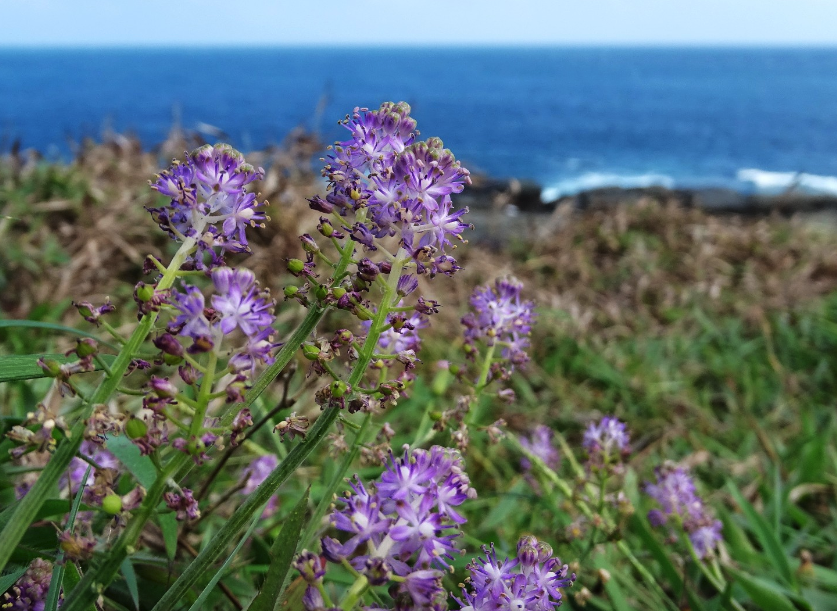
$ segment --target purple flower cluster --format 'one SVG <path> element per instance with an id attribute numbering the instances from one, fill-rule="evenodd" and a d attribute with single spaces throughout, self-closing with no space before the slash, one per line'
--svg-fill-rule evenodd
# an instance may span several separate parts
<path id="1" fill-rule="evenodd" d="M 453 542 L 458 535 L 458 526 L 466 521 L 454 508 L 476 495 L 464 470 L 462 458 L 456 450 L 435 446 L 428 450 L 406 450 L 401 458 L 390 457 L 386 469 L 375 486 L 367 489 L 357 477 L 351 484 L 352 492 L 344 501 L 345 507 L 331 515 L 331 523 L 339 530 L 349 534 L 348 539 L 342 543 L 332 538 L 323 538 L 323 552 L 328 561 L 339 562 L 346 559 L 374 585 L 383 585 L 394 575 L 398 577 L 400 596 L 412 601 L 415 609 L 434 609 L 446 599 L 446 594 L 440 583 L 442 574 L 437 568 L 449 568 L 448 562 L 456 550 Z"/>
<path id="2" fill-rule="evenodd" d="M 532 536 L 524 536 L 519 540 L 516 558 L 499 561 L 494 548 L 483 547 L 484 557 L 472 561 L 468 567 L 470 573 L 468 590 L 463 589 L 461 600 L 457 599 L 460 605 L 460 611 L 497 611 L 504 610 L 549 611 L 562 604 L 561 589 L 571 586 L 576 578 L 575 574 L 569 574 L 569 567 L 553 556 L 552 547 Z"/>
<path id="3" fill-rule="evenodd" d="M 722 523 L 709 515 L 702 499 L 698 496 L 694 481 L 685 469 L 668 465 L 655 469 L 656 482 L 646 484 L 644 491 L 659 504 L 662 509 L 654 509 L 649 512 L 648 517 L 653 526 L 662 526 L 672 517 L 681 524 L 689 537 L 699 558 L 712 554 L 722 538 L 721 531 Z"/>
<path id="4" fill-rule="evenodd" d="M 245 186 L 264 177 L 264 170 L 247 164 L 242 154 L 226 144 L 203 145 L 186 155 L 185 163 L 175 160 L 170 168 L 159 174 L 151 187 L 170 199 L 169 205 L 158 208 L 147 208 L 154 219 L 172 238 L 181 240 L 187 237 L 197 238 L 200 253 L 210 253 L 212 267 L 223 264 L 223 253 L 249 251 L 245 233 L 248 226 L 255 226 L 266 219 L 255 194 L 246 192 Z M 199 267 L 204 266 L 203 257 L 198 256 L 195 261 Z"/>
<path id="5" fill-rule="evenodd" d="M 336 211 L 344 216 L 354 212 L 356 220 L 349 228 L 351 237 L 371 251 L 377 249 L 376 239 L 397 236 L 400 245 L 415 260 L 418 273 L 453 273 L 460 268 L 446 250 L 455 238 L 461 241 L 463 231 L 471 226 L 461 220 L 468 208 L 453 212 L 452 194 L 461 192 L 466 184 L 470 184 L 470 175 L 438 138 L 416 141 L 416 121 L 411 118 L 409 104 L 386 102 L 378 110 L 358 109 L 342 123 L 351 134 L 351 139 L 336 144 L 322 173 L 329 181 L 327 197 L 311 199 L 312 208 L 322 212 Z"/>
<path id="6" fill-rule="evenodd" d="M 52 576 L 52 564 L 42 559 L 36 558 L 31 563 L 23 575 L 0 598 L 0 609 L 11 611 L 44 611 L 46 600 Z"/>
<path id="7" fill-rule="evenodd" d="M 513 365 L 519 365 L 528 361 L 526 350 L 529 345 L 529 337 L 534 318 L 534 304 L 530 301 L 521 301 L 522 284 L 514 278 L 496 279 L 494 286 L 477 287 L 469 300 L 474 310 L 463 317 L 461 322 L 465 327 L 466 342 L 471 346 L 480 339 L 489 346 L 499 345 L 503 347 L 502 356 Z"/>
<path id="8" fill-rule="evenodd" d="M 620 458 L 623 452 L 627 450 L 629 442 L 629 435 L 626 428 L 626 424 L 613 417 L 606 416 L 599 422 L 590 423 L 584 434 L 583 441 L 583 446 L 587 451 L 592 461 L 606 463 L 613 458 Z"/>
<path id="9" fill-rule="evenodd" d="M 246 336 L 246 342 L 235 351 L 229 362 L 232 371 L 249 371 L 251 375 L 258 363 L 272 363 L 272 351 L 279 345 L 272 342 L 274 316 L 273 312 L 274 304 L 267 291 L 260 289 L 251 270 L 220 267 L 212 271 L 211 276 L 215 291 L 211 301 L 213 307 L 207 308 L 203 293 L 196 287 L 184 284 L 184 292 L 172 293 L 171 302 L 179 313 L 170 325 L 170 331 L 192 338 L 194 343 L 189 351 L 195 352 L 206 351 L 219 347 L 223 338 L 238 329 Z"/>
<path id="10" fill-rule="evenodd" d="M 524 437 L 520 437 L 520 443 L 522 447 L 542 460 L 546 466 L 553 470 L 557 470 L 560 463 L 560 454 L 553 444 L 554 433 L 548 426 L 542 425 L 537 425 L 530 438 Z M 525 457 L 521 459 L 521 466 L 527 471 L 531 469 L 531 462 Z"/>

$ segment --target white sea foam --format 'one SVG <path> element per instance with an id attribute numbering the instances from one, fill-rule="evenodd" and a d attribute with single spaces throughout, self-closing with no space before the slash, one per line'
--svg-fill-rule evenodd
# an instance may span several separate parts
<path id="1" fill-rule="evenodd" d="M 827 176 L 793 172 L 773 172 L 750 168 L 737 171 L 737 179 L 742 182 L 752 183 L 757 191 L 772 193 L 793 189 L 816 193 L 837 195 L 837 176 Z"/>
<path id="2" fill-rule="evenodd" d="M 563 197 L 577 194 L 584 191 L 609 187 L 634 188 L 643 188 L 657 186 L 673 188 L 676 183 L 672 177 L 665 175 L 652 173 L 632 175 L 609 173 L 588 172 L 579 176 L 562 180 L 541 190 L 541 202 L 551 202 Z"/>

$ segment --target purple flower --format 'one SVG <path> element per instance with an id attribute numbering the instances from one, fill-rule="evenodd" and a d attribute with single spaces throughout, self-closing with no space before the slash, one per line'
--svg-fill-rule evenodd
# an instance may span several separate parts
<path id="1" fill-rule="evenodd" d="M 551 547 L 530 536 L 520 539 L 516 558 L 499 562 L 493 546 L 489 548 L 483 547 L 484 557 L 473 560 L 468 566 L 470 577 L 469 590 L 462 589 L 462 599 L 457 599 L 460 605 L 460 611 L 483 611 L 516 610 L 549 611 L 562 604 L 562 594 L 560 590 L 572 586 L 576 574 L 569 574 L 568 565 L 562 565 L 559 559 L 553 558 Z"/>
<path id="2" fill-rule="evenodd" d="M 274 304 L 266 299 L 257 289 L 254 273 L 244 268 L 236 270 L 222 266 L 212 272 L 212 279 L 216 292 L 212 299 L 213 306 L 221 318 L 219 326 L 223 334 L 229 334 L 238 326 L 247 336 L 253 336 L 262 329 L 271 325 L 274 319 L 272 312 Z"/>
<path id="3" fill-rule="evenodd" d="M 560 454 L 553 444 L 554 433 L 548 426 L 542 425 L 537 425 L 530 438 L 521 437 L 520 442 L 521 446 L 542 460 L 546 466 L 553 470 L 557 469 L 560 463 Z M 531 464 L 528 459 L 523 458 L 520 463 L 526 471 L 531 470 Z"/>
<path id="4" fill-rule="evenodd" d="M 201 516 L 197 500 L 193 498 L 193 493 L 190 489 L 182 488 L 180 494 L 169 492 L 164 493 L 164 501 L 169 508 L 176 512 L 176 516 L 177 520 L 196 519 Z"/>
<path id="5" fill-rule="evenodd" d="M 667 464 L 655 470 L 656 482 L 646 484 L 644 491 L 660 505 L 660 509 L 653 509 L 648 513 L 649 520 L 653 526 L 660 526 L 668 522 L 670 517 L 674 517 L 688 535 L 699 558 L 703 558 L 713 552 L 722 539 L 721 532 L 722 525 L 708 513 L 702 499 L 698 496 L 693 479 L 685 469 Z"/>
<path id="6" fill-rule="evenodd" d="M 252 272 L 248 270 L 218 267 L 210 274 L 216 292 L 212 297 L 212 309 L 206 308 L 204 296 L 198 288 L 184 284 L 184 292 L 172 292 L 171 304 L 180 312 L 169 325 L 169 332 L 190 337 L 195 341 L 189 352 L 200 352 L 208 350 L 219 350 L 224 337 L 239 329 L 247 336 L 243 346 L 234 350 L 228 364 L 233 372 L 248 372 L 252 376 L 258 363 L 272 363 L 273 351 L 280 345 L 273 342 L 274 304 L 267 291 L 260 290 Z"/>
<path id="7" fill-rule="evenodd" d="M 721 533 L 722 527 L 722 523 L 718 520 L 706 520 L 704 525 L 695 528 L 690 532 L 689 537 L 699 558 L 703 558 L 714 551 L 718 544 L 723 538 Z"/>
<path id="8" fill-rule="evenodd" d="M 238 252 L 248 250 L 245 232 L 247 226 L 255 226 L 266 219 L 254 194 L 245 192 L 245 186 L 264 177 L 264 171 L 247 164 L 240 152 L 225 144 L 204 145 L 188 154 L 185 162 L 175 161 L 171 167 L 159 174 L 151 187 L 170 199 L 169 205 L 158 208 L 147 208 L 160 227 L 175 239 L 181 239 L 185 236 L 202 237 L 198 244 L 200 253 L 210 252 L 212 266 L 219 263 L 218 254 L 211 249 L 219 246 L 221 253 L 228 251 Z M 203 257 L 197 256 L 195 261 L 199 268 L 203 266 Z"/>
<path id="9" fill-rule="evenodd" d="M 451 195 L 462 191 L 465 185 L 470 183 L 470 175 L 436 137 L 423 142 L 416 141 L 415 122 L 410 116 L 410 107 L 405 103 L 394 104 L 387 102 L 377 110 L 358 109 L 342 123 L 351 133 L 351 139 L 336 143 L 322 174 L 329 180 L 327 200 L 315 199 L 310 203 L 317 211 L 335 210 L 345 216 L 363 207 L 369 212 L 363 222 L 347 223 L 352 238 L 371 250 L 376 250 L 375 239 L 397 235 L 401 245 L 416 261 L 418 273 L 453 273 L 459 267 L 445 259 L 438 258 L 470 225 L 460 219 L 468 210 L 452 211 Z"/>
<path id="10" fill-rule="evenodd" d="M 521 301 L 520 296 L 523 285 L 514 278 L 496 280 L 494 286 L 477 287 L 469 300 L 474 310 L 461 319 L 465 328 L 465 339 L 470 345 L 480 340 L 491 346 L 498 344 L 503 347 L 502 356 L 513 364 L 522 364 L 528 360 L 527 349 L 529 345 L 529 337 L 534 318 L 534 304 L 530 301 Z"/>
<path id="11" fill-rule="evenodd" d="M 343 545 L 330 538 L 323 539 L 323 553 L 332 561 L 350 557 L 362 548 L 362 553 L 351 558 L 352 565 L 360 571 L 374 570 L 376 580 L 389 569 L 396 575 L 409 578 L 401 587 L 420 606 L 437 595 L 439 573 L 430 567 L 445 568 L 456 549 L 453 543 L 458 534 L 457 525 L 466 521 L 455 509 L 467 499 L 475 497 L 459 453 L 436 445 L 428 451 L 405 449 L 404 456 L 397 458 L 391 455 L 386 468 L 375 488 L 368 489 L 356 478 L 351 484 L 352 491 L 343 502 L 344 508 L 332 514 L 331 521 L 335 528 L 351 535 Z"/>
<path id="12" fill-rule="evenodd" d="M 0 608 L 11 611 L 44 611 L 46 599 L 48 593 L 52 575 L 52 564 L 40 558 L 35 558 L 24 573 L 0 598 Z"/>
<path id="13" fill-rule="evenodd" d="M 195 339 L 211 335 L 211 326 L 205 314 L 205 302 L 203 294 L 196 286 L 184 285 L 185 293 L 172 292 L 172 305 L 181 313 L 173 320 L 173 325 L 181 329 L 178 333 Z"/>
<path id="14" fill-rule="evenodd" d="M 625 423 L 613 417 L 605 416 L 599 423 L 590 423 L 584 434 L 583 446 L 591 457 L 617 457 L 628 448 L 629 438 Z"/>

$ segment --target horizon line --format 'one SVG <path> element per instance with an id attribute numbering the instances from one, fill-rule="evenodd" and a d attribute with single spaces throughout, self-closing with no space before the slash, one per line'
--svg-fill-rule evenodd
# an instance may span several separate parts
<path id="1" fill-rule="evenodd" d="M 837 49 L 837 41 L 780 42 L 776 41 L 747 42 L 717 41 L 654 41 L 644 42 L 622 41 L 604 42 L 537 42 L 533 43 L 497 42 L 450 43 L 391 43 L 385 42 L 361 44 L 260 43 L 205 44 L 201 43 L 132 43 L 128 44 L 116 42 L 88 43 L 42 43 L 0 44 L 0 51 L 93 50 L 263 50 L 361 50 L 365 49 L 442 50 L 449 49 L 453 50 L 528 49 L 568 49 L 698 49 L 781 49 L 794 50 Z"/>

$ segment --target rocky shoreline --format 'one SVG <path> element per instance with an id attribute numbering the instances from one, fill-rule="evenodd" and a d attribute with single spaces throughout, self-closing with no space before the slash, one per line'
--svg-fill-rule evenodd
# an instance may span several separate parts
<path id="1" fill-rule="evenodd" d="M 650 201 L 665 205 L 677 205 L 688 208 L 696 208 L 713 215 L 736 215 L 750 217 L 777 215 L 788 217 L 795 216 L 837 227 L 837 196 L 793 191 L 773 195 L 759 194 L 746 194 L 727 188 L 671 189 L 660 187 L 632 188 L 603 188 L 586 191 L 549 202 L 541 202 L 542 186 L 532 181 L 506 180 L 476 177 L 473 185 L 456 197 L 456 206 L 469 206 L 472 220 L 477 228 L 471 239 L 484 244 L 504 244 L 514 237 L 528 236 L 543 238 L 568 219 L 568 214 L 575 211 L 598 210 Z"/>
<path id="2" fill-rule="evenodd" d="M 507 180 L 478 177 L 466 191 L 457 197 L 457 204 L 470 206 L 474 211 L 495 209 L 499 207 L 512 206 L 520 213 L 551 214 L 559 205 L 570 204 L 572 208 L 579 210 L 605 208 L 646 199 L 698 208 L 710 213 L 724 213 L 754 215 L 777 213 L 784 215 L 831 210 L 837 211 L 837 195 L 807 193 L 802 191 L 790 191 L 779 194 L 747 194 L 725 188 L 671 189 L 660 187 L 627 188 L 611 187 L 585 191 L 549 202 L 541 202 L 542 186 L 532 181 Z"/>

